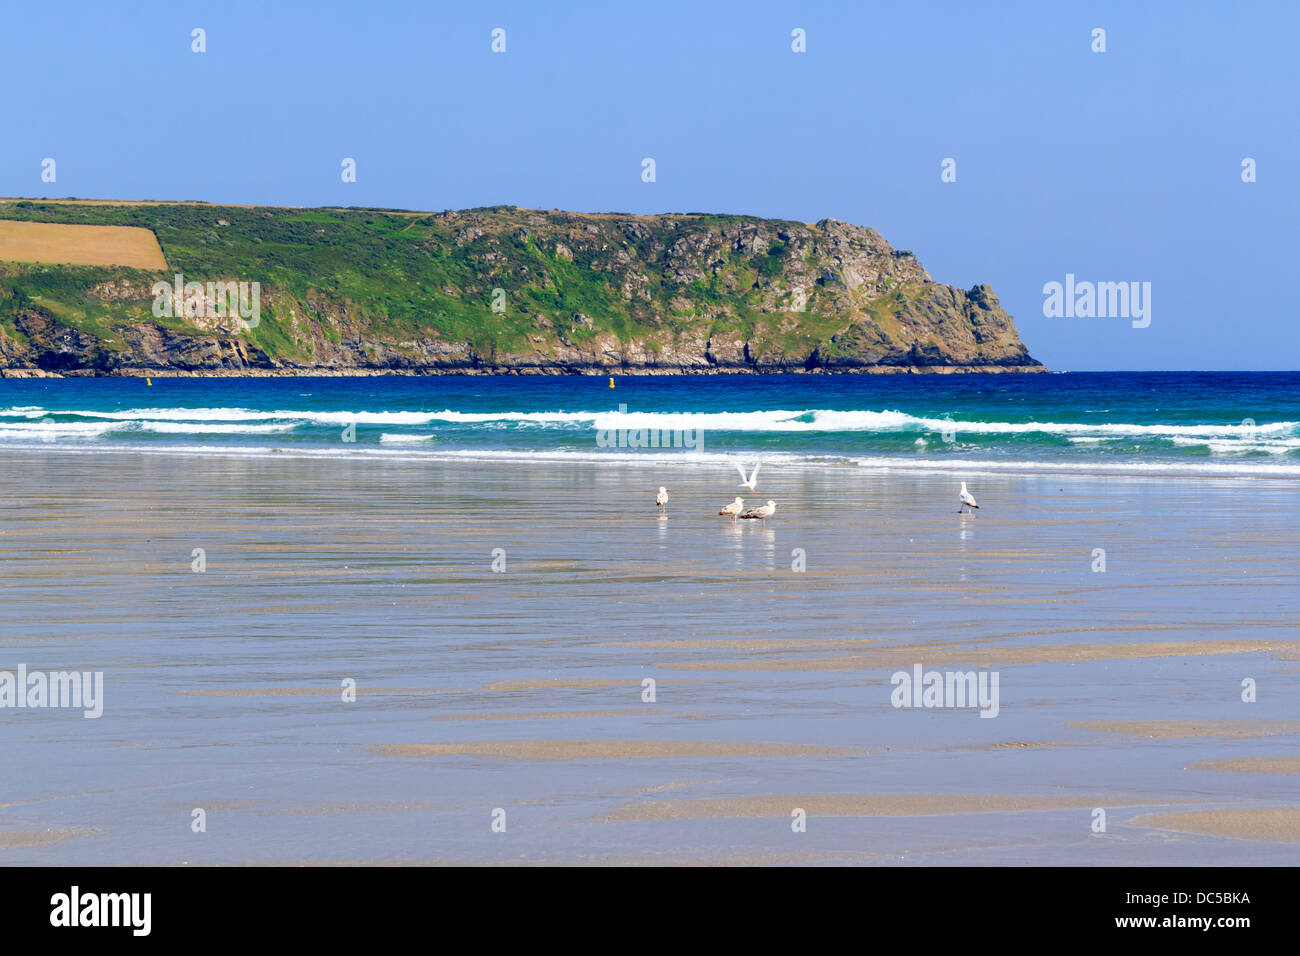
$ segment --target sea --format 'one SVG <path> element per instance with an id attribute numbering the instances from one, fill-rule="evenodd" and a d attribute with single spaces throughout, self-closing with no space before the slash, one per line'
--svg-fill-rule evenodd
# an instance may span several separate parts
<path id="1" fill-rule="evenodd" d="M 1075 372 L 1050 374 L 866 375 L 821 376 L 789 375 L 482 377 L 0 379 L 0 447 L 241 455 L 374 456 L 411 460 L 478 459 L 715 463 L 736 459 L 800 465 L 841 465 L 955 471 L 1177 473 L 1229 476 L 1300 477 L 1300 372 Z"/>

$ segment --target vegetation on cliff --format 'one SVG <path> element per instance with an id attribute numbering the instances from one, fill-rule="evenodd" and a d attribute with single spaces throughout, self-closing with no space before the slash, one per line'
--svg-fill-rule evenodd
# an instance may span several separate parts
<path id="1" fill-rule="evenodd" d="M 751 371 L 1038 370 L 988 286 L 965 291 L 933 282 L 911 252 L 894 250 L 875 230 L 825 219 L 815 225 L 732 215 L 597 215 L 498 207 L 427 214 L 375 209 L 305 209 L 194 204 L 13 200 L 0 203 L 0 219 L 146 228 L 156 235 L 168 263 L 166 273 L 119 267 L 0 262 L 0 370 L 40 370 L 70 374 L 137 374 L 151 371 L 284 373 L 322 371 L 581 373 Z M 260 315 L 255 327 L 234 330 L 201 318 L 155 315 L 153 287 L 179 273 L 188 281 L 260 282 Z"/>

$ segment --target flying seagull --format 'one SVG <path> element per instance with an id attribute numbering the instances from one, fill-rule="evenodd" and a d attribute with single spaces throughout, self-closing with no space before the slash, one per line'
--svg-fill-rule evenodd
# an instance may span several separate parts
<path id="1" fill-rule="evenodd" d="M 655 501 L 658 510 L 661 514 L 666 512 L 666 505 L 669 499 L 668 491 L 664 486 L 660 486 Z"/>
<path id="2" fill-rule="evenodd" d="M 718 515 L 729 515 L 732 519 L 733 523 L 735 523 L 737 516 L 743 508 L 743 499 L 738 496 L 733 502 L 723 507 L 718 513 Z"/>
<path id="3" fill-rule="evenodd" d="M 962 513 L 964 508 L 968 506 L 973 509 L 978 509 L 979 506 L 973 496 L 969 493 L 965 482 L 962 482 L 959 496 L 960 502 L 958 514 Z"/>
<path id="4" fill-rule="evenodd" d="M 776 509 L 775 501 L 769 500 L 765 505 L 746 511 L 739 516 L 742 519 L 760 519 L 765 527 L 765 522 L 768 517 L 772 516 Z"/>
<path id="5" fill-rule="evenodd" d="M 742 464 L 735 463 L 742 479 L 740 486 L 746 488 L 751 491 L 756 491 L 756 479 L 762 462 L 756 464 L 751 474 L 747 477 Z"/>

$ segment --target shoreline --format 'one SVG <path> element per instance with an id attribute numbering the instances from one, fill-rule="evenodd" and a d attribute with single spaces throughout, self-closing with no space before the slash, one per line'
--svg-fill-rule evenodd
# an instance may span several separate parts
<path id="1" fill-rule="evenodd" d="M 426 450 L 406 448 L 354 448 L 254 446 L 233 447 L 161 445 L 157 446 L 24 444 L 0 443 L 0 457 L 12 452 L 26 458 L 30 453 L 103 456 L 169 456 L 190 459 L 280 460 L 354 462 L 424 465 L 524 465 L 646 467 L 732 468 L 737 457 L 747 457 L 745 452 L 714 453 L 691 457 L 679 454 L 577 453 L 483 449 Z M 763 459 L 765 464 L 822 474 L 883 474 L 1039 479 L 1099 478 L 1156 481 L 1175 479 L 1226 481 L 1245 479 L 1292 483 L 1300 477 L 1300 464 L 1271 473 L 1261 473 L 1262 465 L 1248 471 L 1214 470 L 1192 463 L 1115 463 L 1108 467 L 1096 462 L 1074 464 L 1056 461 L 926 460 L 914 461 L 890 458 L 781 457 L 769 454 Z"/>
<path id="2" fill-rule="evenodd" d="M 1053 370 L 1040 365 L 996 366 L 872 366 L 837 368 L 762 367 L 736 366 L 675 367 L 590 367 L 493 365 L 489 367 L 355 368 L 229 368 L 188 370 L 166 369 L 125 369 L 102 372 L 94 370 L 72 370 L 58 372 L 37 368 L 0 368 L 0 379 L 81 378 L 262 378 L 474 376 L 491 377 L 557 377 L 580 376 L 605 377 L 640 376 L 783 375 L 852 375 L 1053 374 Z"/>

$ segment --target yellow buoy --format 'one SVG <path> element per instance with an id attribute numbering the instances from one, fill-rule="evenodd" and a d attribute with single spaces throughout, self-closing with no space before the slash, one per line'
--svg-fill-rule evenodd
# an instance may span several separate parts
<path id="1" fill-rule="evenodd" d="M 146 380 L 147 385 L 151 386 L 152 385 L 151 378 L 147 377 Z"/>
<path id="2" fill-rule="evenodd" d="M 614 379 L 612 376 L 609 380 L 609 385 L 610 389 L 615 387 Z"/>

